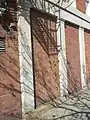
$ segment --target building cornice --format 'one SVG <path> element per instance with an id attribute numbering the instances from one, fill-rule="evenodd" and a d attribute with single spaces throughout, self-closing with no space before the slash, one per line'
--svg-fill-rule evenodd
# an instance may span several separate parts
<path id="1" fill-rule="evenodd" d="M 61 20 L 68 21 L 77 25 L 83 28 L 89 29 L 90 31 L 90 17 L 85 14 L 81 12 L 75 8 L 71 6 L 67 6 L 63 5 L 61 6 L 54 3 L 48 0 L 44 0 L 47 2 L 50 4 L 51 4 L 55 7 L 57 8 L 60 13 L 60 17 L 59 17 Z M 58 14 L 55 15 L 58 16 Z"/>

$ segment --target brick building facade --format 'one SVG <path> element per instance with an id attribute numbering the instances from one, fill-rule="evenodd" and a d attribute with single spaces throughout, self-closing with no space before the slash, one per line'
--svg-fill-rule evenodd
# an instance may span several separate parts
<path id="1" fill-rule="evenodd" d="M 89 54 L 90 24 L 90 18 L 86 14 L 88 13 L 87 10 L 85 0 L 75 0 L 74 3 L 63 3 L 61 7 L 59 3 L 57 4 L 52 1 L 48 1 L 40 2 L 40 4 L 38 0 L 36 2 L 24 1 L 6 0 L 7 4 L 7 8 L 0 18 L 0 77 L 0 116 L 7 115 L 13 115 L 21 113 L 26 113 L 32 109 L 36 108 L 36 107 L 44 102 L 46 102 L 51 99 L 55 98 L 61 95 L 72 94 L 78 90 L 82 89 L 83 87 L 88 86 L 90 77 L 90 66 Z"/>

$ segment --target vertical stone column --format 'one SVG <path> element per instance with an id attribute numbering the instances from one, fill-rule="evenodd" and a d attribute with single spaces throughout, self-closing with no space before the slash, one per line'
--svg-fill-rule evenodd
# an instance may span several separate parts
<path id="1" fill-rule="evenodd" d="M 61 95 L 65 95 L 69 92 L 67 91 L 68 87 L 67 74 L 66 59 L 66 51 L 65 36 L 65 27 L 64 23 L 65 25 L 64 21 L 60 21 L 60 27 L 59 27 L 57 32 L 57 36 L 58 40 L 57 38 L 58 42 L 58 48 L 59 52 L 58 56 L 59 62 L 59 69 L 60 83 L 60 91 Z"/>
<path id="2" fill-rule="evenodd" d="M 19 6 L 18 11 L 18 35 L 19 49 L 19 53 L 20 69 L 20 74 L 21 88 L 21 92 L 22 108 L 22 112 L 23 114 L 30 111 L 30 110 L 34 108 L 34 92 L 33 77 L 33 72 L 32 57 L 32 51 L 31 36 L 30 18 L 30 6 L 31 4 L 29 2 L 27 3 L 23 1 L 22 1 L 18 3 L 18 8 Z"/>
<path id="3" fill-rule="evenodd" d="M 86 69 L 85 56 L 85 49 L 84 36 L 84 29 L 80 27 L 79 28 L 79 41 L 80 55 L 80 60 L 81 74 L 81 82 L 82 88 L 86 86 Z"/>

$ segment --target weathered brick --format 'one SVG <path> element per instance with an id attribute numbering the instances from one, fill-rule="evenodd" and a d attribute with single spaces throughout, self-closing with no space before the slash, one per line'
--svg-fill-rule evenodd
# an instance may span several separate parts
<path id="1" fill-rule="evenodd" d="M 41 44 L 43 44 L 45 45 L 43 39 L 42 39 L 40 44 L 40 40 L 39 42 L 38 39 L 37 40 L 33 34 L 33 42 L 34 58 L 34 63 L 35 67 L 34 65 L 35 71 L 35 79 L 36 95 L 36 103 L 37 105 L 45 101 L 46 100 L 53 98 L 59 95 L 60 90 L 59 87 L 59 75 L 58 56 L 57 54 L 49 55 L 47 53 L 43 48 Z M 34 17 L 35 14 L 40 17 L 44 19 L 43 21 L 45 21 L 45 24 L 48 23 L 47 25 L 49 30 L 48 35 L 50 31 L 52 35 L 53 35 L 51 31 L 52 31 L 53 28 L 55 30 L 56 25 L 55 20 L 53 20 L 54 18 L 47 15 L 44 15 L 38 12 L 33 11 L 32 14 L 32 20 L 37 20 Z M 45 47 L 47 48 L 49 44 L 52 44 L 51 40 L 48 36 L 48 38 L 50 42 L 51 43 L 48 43 Z M 55 32 L 54 35 L 54 39 L 56 43 L 56 31 L 53 32 Z M 50 26 L 50 20 L 51 22 L 51 29 Z M 33 27 L 32 29 L 34 29 Z"/>
<path id="2" fill-rule="evenodd" d="M 66 22 L 65 28 L 65 32 L 66 48 L 66 54 L 67 60 L 67 64 L 66 68 L 67 66 L 68 79 L 68 83 L 69 91 L 70 93 L 74 92 L 79 89 L 81 88 L 81 77 L 80 73 L 81 75 L 80 70 L 80 58 L 79 43 L 79 33 L 78 26 L 75 25 L 71 23 Z"/>
<path id="3" fill-rule="evenodd" d="M 85 2 L 87 1 L 83 0 L 76 0 L 76 8 L 82 12 L 85 13 L 86 8 L 85 7 Z"/>

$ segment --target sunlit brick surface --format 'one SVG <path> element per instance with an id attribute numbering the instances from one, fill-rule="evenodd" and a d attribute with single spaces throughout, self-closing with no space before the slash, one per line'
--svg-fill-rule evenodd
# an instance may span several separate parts
<path id="1" fill-rule="evenodd" d="M 65 32 L 66 48 L 66 54 L 67 60 L 67 64 L 66 68 L 67 66 L 68 76 L 68 83 L 69 91 L 70 93 L 74 92 L 79 89 L 81 88 L 81 78 L 80 73 L 81 75 L 80 70 L 80 57 L 79 42 L 79 32 L 78 27 L 70 23 L 66 23 L 65 28 Z"/>

